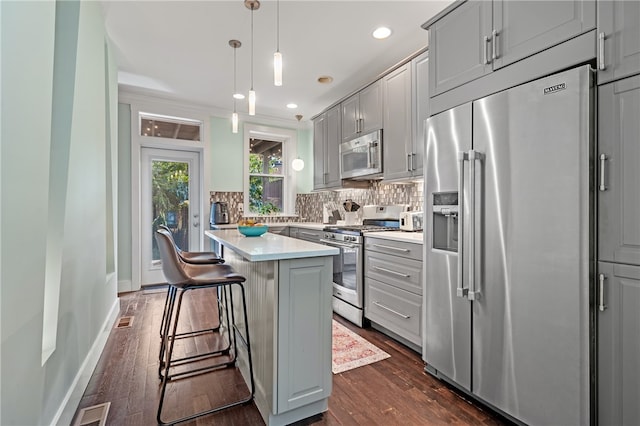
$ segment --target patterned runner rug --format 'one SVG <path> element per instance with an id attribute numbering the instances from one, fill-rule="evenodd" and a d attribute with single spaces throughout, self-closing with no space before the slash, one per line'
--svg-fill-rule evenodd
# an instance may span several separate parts
<path id="1" fill-rule="evenodd" d="M 333 319 L 332 344 L 332 373 L 337 374 L 355 368 L 376 362 L 390 357 L 390 355 L 348 329 Z"/>

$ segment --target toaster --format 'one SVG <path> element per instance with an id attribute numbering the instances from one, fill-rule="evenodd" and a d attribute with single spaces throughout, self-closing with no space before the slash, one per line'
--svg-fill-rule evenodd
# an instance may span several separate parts
<path id="1" fill-rule="evenodd" d="M 423 211 L 410 211 L 408 212 L 401 212 L 399 218 L 400 223 L 399 226 L 400 229 L 406 231 L 423 231 Z"/>

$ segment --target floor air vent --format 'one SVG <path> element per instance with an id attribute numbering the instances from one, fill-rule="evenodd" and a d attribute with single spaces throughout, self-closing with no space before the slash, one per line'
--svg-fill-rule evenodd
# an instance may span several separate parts
<path id="1" fill-rule="evenodd" d="M 110 402 L 105 403 L 81 409 L 73 426 L 102 426 L 106 425 L 106 420 L 110 406 Z"/>
<path id="2" fill-rule="evenodd" d="M 120 317 L 117 322 L 115 327 L 116 329 L 123 328 L 131 327 L 133 322 L 134 317 L 132 316 L 123 316 L 125 317 Z"/>

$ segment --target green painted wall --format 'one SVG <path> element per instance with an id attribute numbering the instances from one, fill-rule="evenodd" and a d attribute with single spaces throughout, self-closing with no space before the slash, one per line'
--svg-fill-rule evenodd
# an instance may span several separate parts
<path id="1" fill-rule="evenodd" d="M 243 146 L 244 140 L 242 123 L 239 124 L 239 130 L 237 134 L 232 134 L 230 120 L 226 118 L 211 117 L 211 148 L 210 153 L 211 181 L 209 186 L 209 190 L 226 192 L 237 191 L 243 191 Z"/>
<path id="2" fill-rule="evenodd" d="M 239 122 L 239 131 L 236 135 L 231 132 L 231 126 L 229 118 L 211 117 L 211 149 L 210 153 L 211 179 L 209 190 L 224 192 L 243 192 L 243 149 L 244 145 L 243 122 Z M 313 189 L 312 172 L 312 131 L 308 129 L 300 129 L 298 133 L 298 154 L 305 163 L 305 168 L 296 174 L 296 188 L 298 193 L 308 193 Z M 269 127 L 280 128 L 286 127 L 273 125 Z"/>
<path id="3" fill-rule="evenodd" d="M 118 231 L 117 235 L 118 241 L 118 282 L 128 282 L 123 287 L 130 288 L 132 275 L 132 252 L 131 199 L 131 109 L 129 104 L 118 104 L 118 183 L 117 187 L 118 195 Z"/>
<path id="4" fill-rule="evenodd" d="M 117 300 L 115 280 L 107 281 L 107 233 L 106 154 L 108 150 L 106 112 L 110 107 L 105 88 L 113 89 L 115 80 L 107 77 L 105 58 L 105 31 L 100 5 L 96 2 L 23 2 L 1 1 L 2 112 L 1 143 L 1 226 L 0 347 L 1 405 L 0 425 L 27 425 L 50 424 L 64 406 L 65 399 L 98 337 L 102 334 L 107 318 Z M 59 301 L 56 319 L 57 337 L 53 354 L 42 365 L 42 355 L 45 278 L 47 270 L 59 270 Z M 47 228 L 49 208 L 63 210 L 59 264 L 47 266 L 47 260 L 58 259 L 47 251 Z M 54 86 L 63 76 L 54 73 L 54 59 L 74 60 L 67 53 L 75 50 L 75 75 L 73 92 L 63 84 Z M 61 187 L 51 184 L 50 176 L 62 167 L 66 176 Z M 56 25 L 56 15 L 75 14 L 75 24 Z M 62 138 L 62 146 L 69 147 L 60 160 L 57 145 L 50 144 L 56 138 Z M 58 45 L 55 40 L 77 40 L 76 46 Z M 118 163 L 111 159 L 112 171 Z"/>

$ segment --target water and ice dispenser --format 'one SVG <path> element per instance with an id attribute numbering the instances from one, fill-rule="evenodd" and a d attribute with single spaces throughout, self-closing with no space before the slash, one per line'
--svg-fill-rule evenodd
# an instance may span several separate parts
<path id="1" fill-rule="evenodd" d="M 458 252 L 458 216 L 459 212 L 458 205 L 458 192 L 442 192 L 440 193 L 433 193 L 433 204 L 432 208 L 433 214 L 432 234 L 433 238 L 433 249 L 449 251 L 454 252 Z"/>

